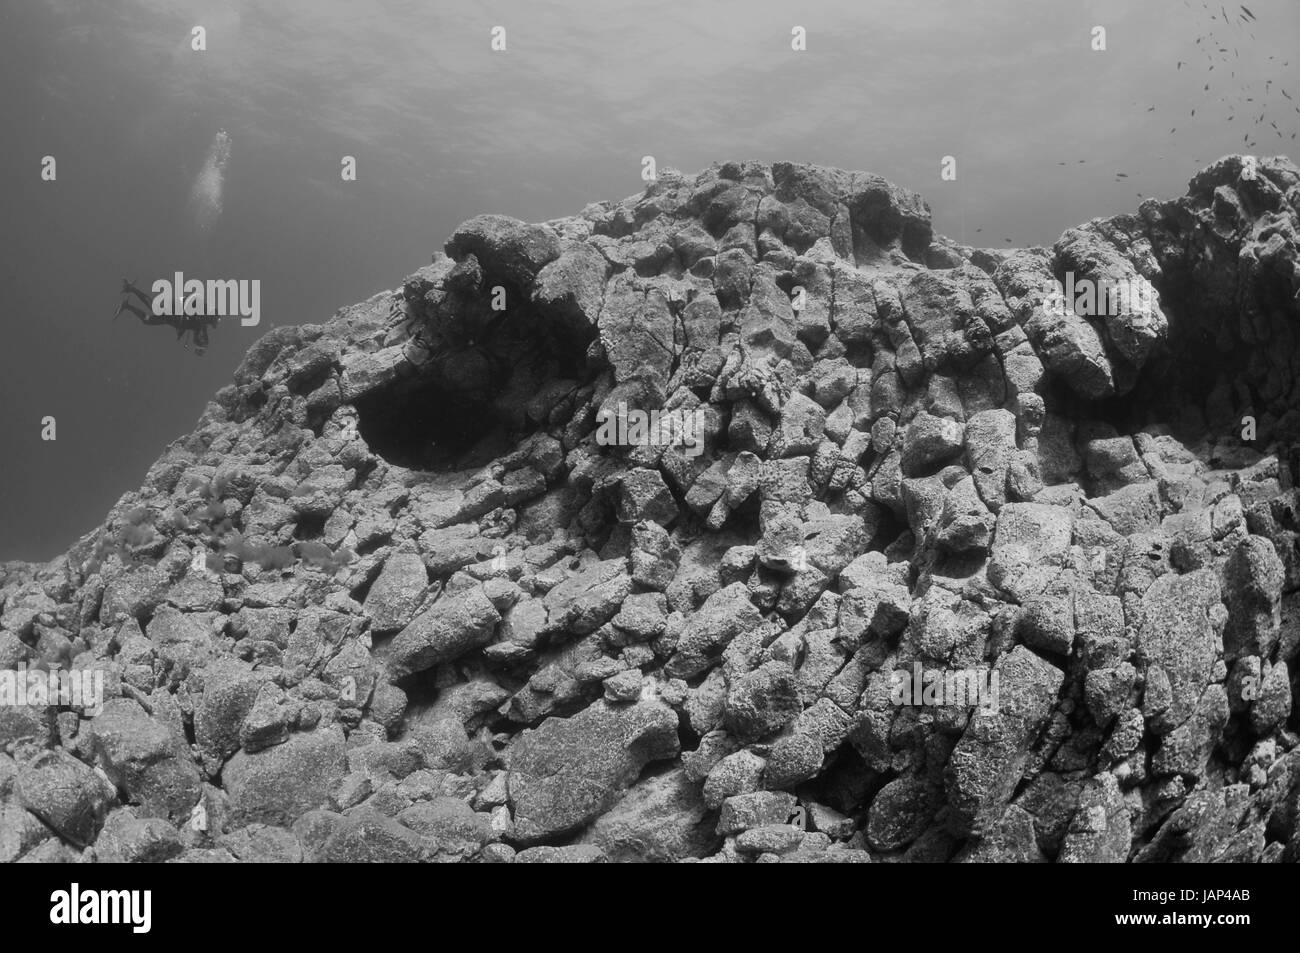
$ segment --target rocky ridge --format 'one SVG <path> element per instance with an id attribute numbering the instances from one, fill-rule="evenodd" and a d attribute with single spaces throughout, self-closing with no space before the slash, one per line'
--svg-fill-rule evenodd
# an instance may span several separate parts
<path id="1" fill-rule="evenodd" d="M 1300 439 L 1300 171 L 1289 160 L 1231 157 L 1197 173 L 1184 197 L 1067 230 L 1052 248 L 972 249 L 933 234 L 926 202 L 876 176 L 804 165 L 725 163 L 692 177 L 665 171 L 643 194 L 540 225 L 488 214 L 468 221 L 402 288 L 342 310 L 328 324 L 279 328 L 257 342 L 190 435 L 174 443 L 96 531 L 50 564 L 0 566 L 0 666 L 101 671 L 104 710 L 0 705 L 0 860 L 275 861 L 1275 861 L 1300 859 L 1300 717 L 1295 710 L 1300 594 L 1296 480 Z M 627 408 L 696 415 L 703 447 L 601 444 L 598 422 Z M 899 704 L 894 686 L 918 668 L 998 676 L 996 706 Z M 1054 308 L 1049 290 L 1070 274 L 1096 281 L 1149 280 L 1158 297 L 1090 318 Z"/>

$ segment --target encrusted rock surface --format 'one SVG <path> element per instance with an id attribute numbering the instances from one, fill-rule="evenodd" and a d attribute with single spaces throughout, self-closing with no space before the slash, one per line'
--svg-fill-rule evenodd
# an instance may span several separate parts
<path id="1" fill-rule="evenodd" d="M 1300 171 L 1287 160 L 1225 157 L 1193 177 L 1186 196 L 1067 230 L 1052 249 L 973 250 L 933 234 L 924 200 L 873 175 L 792 164 L 726 163 L 692 177 L 666 171 L 643 194 L 540 225 L 489 214 L 469 221 L 402 288 L 342 310 L 328 324 L 279 328 L 256 343 L 189 436 L 174 443 L 96 531 L 48 565 L 0 565 L 0 670 L 28 666 L 102 672 L 104 710 L 0 705 L 0 859 L 8 861 L 1002 861 L 1300 860 L 1300 715 L 1294 707 L 1300 634 L 1300 454 Z M 1090 315 L 1057 308 L 1050 292 L 1069 275 L 1094 282 L 1150 281 L 1157 296 Z M 995 704 L 897 697 L 921 669 L 997 678 Z M 645 410 L 692 422 L 691 440 L 603 439 L 602 425 Z"/>

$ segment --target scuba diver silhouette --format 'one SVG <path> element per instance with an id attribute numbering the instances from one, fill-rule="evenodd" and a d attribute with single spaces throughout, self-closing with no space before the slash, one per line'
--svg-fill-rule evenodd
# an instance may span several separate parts
<path id="1" fill-rule="evenodd" d="M 184 341 L 186 334 L 192 335 L 195 346 L 195 356 L 202 356 L 206 351 L 209 344 L 209 329 L 216 326 L 217 318 L 206 315 L 154 315 L 150 298 L 131 281 L 123 278 L 120 293 L 125 296 L 135 295 L 145 306 L 142 308 L 132 303 L 127 296 L 123 298 L 113 316 L 114 322 L 124 310 L 133 313 L 145 326 L 157 326 L 164 325 L 174 328 L 177 333 L 177 338 L 188 351 L 190 345 Z"/>

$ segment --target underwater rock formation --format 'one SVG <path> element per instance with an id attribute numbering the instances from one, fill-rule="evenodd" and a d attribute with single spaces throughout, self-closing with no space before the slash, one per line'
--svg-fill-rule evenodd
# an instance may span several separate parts
<path id="1" fill-rule="evenodd" d="M 725 163 L 692 177 L 665 171 L 643 194 L 539 225 L 490 214 L 467 221 L 403 287 L 340 311 L 328 324 L 278 328 L 257 342 L 190 435 L 174 443 L 98 529 L 50 564 L 0 566 L 0 669 L 41 666 L 103 673 L 104 708 L 0 706 L 0 859 L 418 861 L 1123 861 L 1300 859 L 1300 715 L 1294 707 L 1300 634 L 1300 235 L 1300 170 L 1287 160 L 1230 156 L 1194 176 L 1186 196 L 1069 229 L 1052 248 L 972 249 L 933 234 L 926 202 L 876 176 L 796 164 Z M 1080 308 L 1059 289 L 1136 284 L 1152 292 Z M 679 428 L 605 427 L 653 412 Z"/>

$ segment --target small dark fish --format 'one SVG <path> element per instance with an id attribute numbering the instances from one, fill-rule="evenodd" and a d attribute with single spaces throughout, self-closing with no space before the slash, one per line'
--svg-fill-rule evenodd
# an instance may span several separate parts
<path id="1" fill-rule="evenodd" d="M 1058 165 L 1061 166 L 1065 166 L 1067 163 L 1063 161 L 1062 162 L 1058 162 Z"/>
<path id="2" fill-rule="evenodd" d="M 1204 87 L 1204 91 L 1208 91 L 1209 89 L 1210 88 L 1208 82 Z"/>
<path id="3" fill-rule="evenodd" d="M 1149 108 L 1148 107 L 1147 112 L 1149 112 L 1154 111 L 1156 107 L 1153 106 Z"/>
<path id="4" fill-rule="evenodd" d="M 1171 134 L 1175 133 L 1176 131 L 1176 126 L 1175 128 L 1171 128 L 1170 133 Z"/>
<path id="5" fill-rule="evenodd" d="M 1183 63 L 1182 61 L 1178 61 L 1176 69 L 1180 70 Z"/>
<path id="6" fill-rule="evenodd" d="M 1194 117 L 1196 112 L 1195 109 L 1192 109 L 1191 112 L 1191 116 Z"/>
<path id="7" fill-rule="evenodd" d="M 1010 242 L 1011 244 L 1011 239 L 1009 238 L 1005 238 L 1004 241 L 1005 242 L 1009 244 Z"/>
<path id="8" fill-rule="evenodd" d="M 1086 163 L 1086 160 L 1082 159 L 1080 159 L 1079 161 L 1078 159 L 1078 164 L 1081 164 Z"/>
<path id="9" fill-rule="evenodd" d="M 1123 173 L 1116 173 L 1117 177 L 1120 178 L 1128 178 L 1127 174 Z"/>
<path id="10" fill-rule="evenodd" d="M 1288 99 L 1292 99 L 1292 97 L 1287 92 L 1285 89 L 1280 90 L 1284 96 Z"/>
<path id="11" fill-rule="evenodd" d="M 977 234 L 982 232 L 982 228 L 979 228 L 975 230 Z"/>
<path id="12" fill-rule="evenodd" d="M 1253 20 L 1257 19 L 1253 13 L 1246 6 L 1242 5 L 1241 6 L 1242 11 Z"/>

